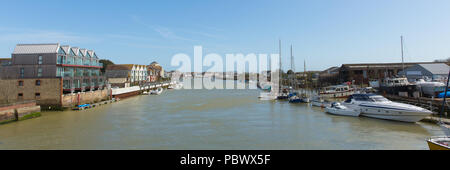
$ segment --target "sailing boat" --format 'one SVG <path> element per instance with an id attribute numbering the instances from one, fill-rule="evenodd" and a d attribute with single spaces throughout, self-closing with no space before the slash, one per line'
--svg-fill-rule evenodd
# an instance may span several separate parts
<path id="1" fill-rule="evenodd" d="M 286 100 L 290 98 L 291 96 L 292 98 L 292 92 L 291 94 L 290 89 L 284 88 L 283 88 L 280 95 L 276 98 L 279 100 Z M 293 59 L 292 48 L 292 44 L 291 46 L 291 50 L 290 48 L 291 56 L 291 70 L 293 73 L 295 77 L 295 72 L 293 70 Z M 280 66 L 281 64 L 281 56 L 280 58 Z M 292 83 L 292 80 L 290 80 L 290 83 Z M 289 73 L 288 76 L 290 76 Z M 281 66 L 280 67 L 281 69 Z"/>
<path id="2" fill-rule="evenodd" d="M 441 113 L 440 114 L 441 118 L 438 124 L 444 132 L 445 136 L 430 137 L 427 141 L 427 143 L 429 147 L 430 150 L 450 150 L 450 126 L 446 124 L 442 121 L 442 116 L 444 112 L 446 104 L 446 97 L 443 98 Z M 450 79 L 450 70 L 447 79 L 447 87 L 448 87 Z M 445 93 L 443 94 L 447 94 L 448 88 L 445 88 Z"/>
<path id="3" fill-rule="evenodd" d="M 289 102 L 292 103 L 309 103 L 310 101 L 309 97 L 304 93 L 299 94 L 296 92 L 295 91 L 291 97 L 290 96 Z M 306 61 L 304 61 L 304 75 L 308 74 L 306 72 Z M 307 86 L 307 82 L 306 77 L 308 76 L 305 76 L 305 82 Z"/>
<path id="4" fill-rule="evenodd" d="M 280 83 L 278 80 L 278 85 L 272 82 L 274 82 L 273 76 L 271 79 L 270 86 L 270 92 L 268 92 L 260 93 L 260 96 L 258 98 L 261 100 L 274 100 L 278 98 L 280 93 Z M 281 40 L 279 40 L 279 48 L 280 58 L 279 67 L 280 65 L 279 71 L 280 73 L 278 74 L 281 74 Z M 261 85 L 264 83 L 260 83 Z"/>

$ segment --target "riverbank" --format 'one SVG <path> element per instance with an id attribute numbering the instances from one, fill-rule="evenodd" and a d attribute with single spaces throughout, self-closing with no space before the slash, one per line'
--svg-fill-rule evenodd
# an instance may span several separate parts
<path id="1" fill-rule="evenodd" d="M 41 107 L 37 105 L 35 101 L 23 101 L 25 102 L 20 102 L 6 105 L 0 106 L 0 125 L 17 121 L 20 121 L 37 117 L 41 116 Z"/>

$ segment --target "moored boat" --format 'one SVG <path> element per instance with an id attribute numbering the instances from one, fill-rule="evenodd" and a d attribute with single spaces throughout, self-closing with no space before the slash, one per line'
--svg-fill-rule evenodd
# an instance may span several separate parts
<path id="1" fill-rule="evenodd" d="M 163 92 L 163 88 L 160 87 L 155 90 L 150 91 L 150 94 L 153 95 L 159 95 Z"/>
<path id="2" fill-rule="evenodd" d="M 320 92 L 319 93 L 320 96 L 326 98 L 345 98 L 355 93 L 355 90 L 348 85 L 337 85 L 335 86 L 330 86 L 322 88 Z"/>
<path id="3" fill-rule="evenodd" d="M 419 121 L 428 116 L 432 114 L 432 112 L 426 109 L 412 105 L 394 102 L 387 99 L 380 95 L 372 94 L 352 94 L 343 104 L 346 106 L 352 108 L 361 110 L 361 116 L 364 116 L 374 118 L 407 122 L 415 122 Z"/>
<path id="4" fill-rule="evenodd" d="M 360 111 L 356 109 L 349 108 L 337 102 L 333 102 L 330 107 L 326 107 L 325 109 L 326 113 L 343 116 L 349 116 L 358 117 L 360 115 Z"/>
<path id="5" fill-rule="evenodd" d="M 319 96 L 315 96 L 311 101 L 312 105 L 313 106 L 325 108 L 326 107 L 330 107 L 331 105 L 332 104 L 328 101 Z"/>
<path id="6" fill-rule="evenodd" d="M 432 137 L 427 140 L 427 144 L 428 144 L 430 150 L 450 150 L 450 137 L 446 136 L 438 136 L 436 137 Z"/>

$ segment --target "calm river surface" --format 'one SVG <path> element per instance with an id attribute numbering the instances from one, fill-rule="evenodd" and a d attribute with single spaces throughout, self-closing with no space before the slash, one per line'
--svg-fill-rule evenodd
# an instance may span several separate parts
<path id="1" fill-rule="evenodd" d="M 0 149 L 264 149 L 392 149 L 428 149 L 425 139 L 430 136 L 443 134 L 437 126 L 423 122 L 412 124 L 361 117 L 360 118 L 336 116 L 327 114 L 321 109 L 313 107 L 307 104 L 291 104 L 281 101 L 258 101 L 259 90 L 201 90 L 168 90 L 159 96 L 138 96 L 130 98 L 111 104 L 92 109 L 81 111 L 45 112 L 38 118 L 7 124 L 0 126 Z"/>

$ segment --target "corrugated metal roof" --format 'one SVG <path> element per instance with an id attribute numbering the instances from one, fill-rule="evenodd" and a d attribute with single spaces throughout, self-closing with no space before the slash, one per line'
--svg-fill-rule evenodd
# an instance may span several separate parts
<path id="1" fill-rule="evenodd" d="M 45 53 L 57 53 L 59 47 L 59 43 L 54 43 L 56 44 L 20 44 L 16 45 L 15 50 L 14 48 L 13 54 L 26 54 Z"/>
<path id="2" fill-rule="evenodd" d="M 448 65 L 443 63 L 437 63 L 435 64 L 419 64 L 420 66 L 429 71 L 433 74 L 437 74 L 446 75 L 448 74 L 450 69 Z"/>

